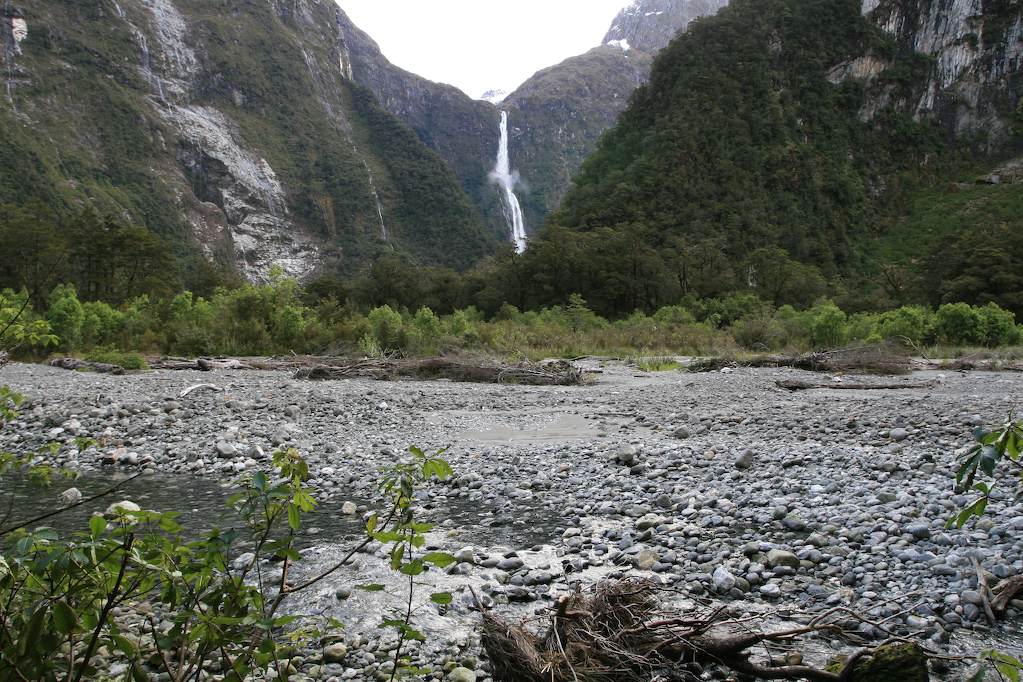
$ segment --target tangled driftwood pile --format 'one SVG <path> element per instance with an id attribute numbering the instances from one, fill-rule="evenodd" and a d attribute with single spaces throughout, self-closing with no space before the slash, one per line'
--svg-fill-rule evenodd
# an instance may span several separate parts
<path id="1" fill-rule="evenodd" d="M 510 623 L 484 610 L 483 617 L 483 641 L 497 682 L 648 682 L 655 680 L 695 682 L 706 665 L 724 666 L 734 672 L 763 679 L 805 679 L 820 682 L 854 682 L 870 680 L 898 680 L 902 682 L 925 682 L 928 678 L 926 655 L 918 645 L 910 643 L 893 646 L 893 640 L 873 648 L 862 648 L 822 669 L 803 664 L 803 656 L 795 647 L 801 638 L 821 632 L 832 638 L 846 636 L 838 623 L 850 616 L 848 609 L 833 609 L 794 629 L 770 632 L 758 629 L 756 620 L 730 618 L 726 608 L 711 610 L 697 606 L 687 609 L 671 608 L 663 597 L 671 589 L 636 578 L 599 583 L 587 591 L 561 598 L 541 627 Z"/>
<path id="2" fill-rule="evenodd" d="M 514 383 L 534 385 L 574 385 L 583 382 L 584 374 L 569 362 L 564 360 L 541 363 L 509 363 L 459 357 L 432 357 L 428 358 L 370 358 L 353 360 L 341 358 L 307 367 L 298 368 L 293 377 L 297 379 L 324 380 L 364 377 L 379 379 L 396 379 L 400 377 L 423 379 L 447 379 L 463 382 L 494 383 Z"/>

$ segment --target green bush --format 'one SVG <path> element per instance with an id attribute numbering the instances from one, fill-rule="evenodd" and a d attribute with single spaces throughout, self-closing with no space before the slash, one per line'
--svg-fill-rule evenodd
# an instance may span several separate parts
<path id="1" fill-rule="evenodd" d="M 139 370 L 148 369 L 149 367 L 143 356 L 139 353 L 135 351 L 123 351 L 113 348 L 98 347 L 94 349 L 84 357 L 87 361 L 117 365 L 129 370 Z"/>
<path id="2" fill-rule="evenodd" d="M 980 307 L 977 311 L 983 323 L 984 345 L 994 347 L 1020 344 L 1021 339 L 1021 333 L 1015 322 L 1015 315 L 1011 312 L 1002 309 L 993 302 L 989 302 L 987 306 Z"/>
<path id="3" fill-rule="evenodd" d="M 61 338 L 60 347 L 64 349 L 76 348 L 82 342 L 82 333 L 85 315 L 82 305 L 78 300 L 76 291 L 74 286 L 70 284 L 61 284 L 56 287 L 48 299 L 49 308 L 46 314 L 46 318 L 55 334 Z"/>
<path id="4" fill-rule="evenodd" d="M 985 323 L 979 313 L 967 303 L 958 303 L 941 305 L 936 314 L 936 332 L 950 344 L 955 345 L 978 345 L 983 343 L 986 339 Z"/>
<path id="5" fill-rule="evenodd" d="M 381 350 L 386 350 L 401 347 L 401 341 L 404 334 L 402 316 L 386 304 L 371 311 L 368 317 L 374 340 Z"/>
<path id="6" fill-rule="evenodd" d="M 882 313 L 879 317 L 874 331 L 883 339 L 901 336 L 910 339 L 915 343 L 921 343 L 923 338 L 925 325 L 923 312 L 920 308 L 903 306 L 897 310 Z"/>
<path id="7" fill-rule="evenodd" d="M 836 347 L 841 346 L 848 342 L 847 315 L 831 302 L 816 307 L 812 310 L 813 320 L 811 327 L 812 339 L 815 346 L 822 347 Z"/>

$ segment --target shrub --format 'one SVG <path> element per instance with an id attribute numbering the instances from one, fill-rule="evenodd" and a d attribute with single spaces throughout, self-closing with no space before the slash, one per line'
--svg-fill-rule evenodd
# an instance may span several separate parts
<path id="1" fill-rule="evenodd" d="M 70 284 L 61 284 L 56 287 L 48 299 L 49 309 L 46 314 L 46 318 L 53 330 L 61 339 L 60 346 L 66 349 L 75 348 L 82 342 L 82 329 L 85 319 L 85 315 L 82 305 L 78 300 L 76 291 L 74 286 Z"/>
<path id="2" fill-rule="evenodd" d="M 879 316 L 875 331 L 883 340 L 898 336 L 902 336 L 910 339 L 915 343 L 919 343 L 923 340 L 924 328 L 924 315 L 920 309 L 912 307 L 903 306 L 897 310 L 884 313 Z"/>
<path id="3" fill-rule="evenodd" d="M 816 307 L 812 310 L 813 318 L 811 329 L 814 346 L 825 347 L 838 347 L 848 342 L 848 333 L 846 325 L 847 319 L 846 314 L 831 302 Z"/>
<path id="4" fill-rule="evenodd" d="M 104 302 L 87 302 L 82 305 L 84 317 L 82 328 L 83 341 L 87 345 L 101 345 L 110 343 L 122 329 L 125 315 Z"/>
<path id="5" fill-rule="evenodd" d="M 145 359 L 140 353 L 133 351 L 123 351 L 112 348 L 99 347 L 94 349 L 84 357 L 90 362 L 107 363 L 107 364 L 118 365 L 129 370 L 137 370 L 148 369 L 149 367 Z"/>
<path id="6" fill-rule="evenodd" d="M 1013 345 L 1019 344 L 1021 340 L 1021 334 L 1015 323 L 1015 315 L 1011 312 L 1002 309 L 992 301 L 986 306 L 977 309 L 983 325 L 984 344 L 989 347 Z"/>
<path id="7" fill-rule="evenodd" d="M 374 339 L 379 348 L 385 350 L 399 347 L 401 338 L 403 334 L 403 323 L 401 315 L 386 304 L 371 311 L 368 317 Z"/>
<path id="8" fill-rule="evenodd" d="M 978 312 L 966 303 L 943 304 L 936 313 L 936 332 L 948 342 L 953 345 L 975 345 L 983 343 L 986 335 L 983 320 Z"/>

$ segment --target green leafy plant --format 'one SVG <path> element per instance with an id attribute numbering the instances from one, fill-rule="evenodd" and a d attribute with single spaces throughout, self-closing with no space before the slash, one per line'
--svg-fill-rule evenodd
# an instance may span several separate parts
<path id="1" fill-rule="evenodd" d="M 960 465 L 955 479 L 957 484 L 965 489 L 980 492 L 980 497 L 947 522 L 948 527 L 955 525 L 960 528 L 973 516 L 982 516 L 985 512 L 996 482 L 976 482 L 978 475 L 982 474 L 994 480 L 996 469 L 1005 459 L 1019 463 L 1021 449 L 1023 449 L 1023 421 L 1013 421 L 1011 413 L 1008 420 L 996 429 L 990 430 L 980 427 L 974 429 L 974 436 L 976 443 L 957 459 Z M 1023 474 L 1021 474 L 1021 484 L 1012 503 L 1018 504 L 1023 498 Z"/>
<path id="2" fill-rule="evenodd" d="M 990 430 L 978 426 L 974 431 L 976 444 L 959 458 L 960 467 L 956 476 L 957 485 L 979 492 L 981 496 L 947 522 L 947 527 L 955 526 L 961 528 L 970 518 L 982 516 L 985 512 L 995 483 L 976 482 L 976 477 L 981 474 L 994 479 L 997 468 L 1007 459 L 1018 464 L 1023 443 L 1023 421 L 1013 421 L 1011 412 L 1008 420 L 996 429 Z M 982 651 L 978 659 L 989 664 L 981 666 L 968 682 L 982 682 L 990 668 L 1013 682 L 1018 682 L 1023 671 L 1023 662 L 1014 657 L 991 648 Z M 1023 499 L 1023 472 L 1021 472 L 1021 484 L 1011 504 L 1016 504 Z"/>
<path id="3" fill-rule="evenodd" d="M 457 561 L 451 554 L 433 552 L 417 557 L 417 550 L 425 544 L 425 534 L 433 528 L 434 524 L 417 523 L 412 512 L 413 493 L 416 486 L 435 476 L 443 481 L 452 475 L 452 470 L 448 463 L 439 457 L 445 450 L 440 450 L 430 458 L 420 448 L 412 446 L 410 450 L 414 460 L 385 469 L 385 475 L 380 485 L 381 490 L 393 497 L 392 517 L 397 521 L 392 529 L 376 530 L 376 517 L 371 518 L 368 526 L 370 535 L 379 542 L 391 544 L 390 560 L 392 569 L 407 577 L 407 592 L 404 607 L 393 611 L 392 616 L 383 620 L 381 627 L 394 627 L 398 632 L 399 638 L 391 680 L 400 672 L 411 674 L 425 674 L 430 672 L 410 665 L 400 666 L 402 646 L 406 640 L 424 641 L 426 637 L 413 626 L 415 581 L 430 565 L 443 568 Z M 451 603 L 451 594 L 442 592 L 431 594 L 431 601 L 442 606 Z M 361 588 L 370 591 L 383 590 L 382 585 L 372 585 Z"/>
<path id="4" fill-rule="evenodd" d="M 373 541 L 392 543 L 391 566 L 409 578 L 407 606 L 381 625 L 399 629 L 400 642 L 424 637 L 412 626 L 414 579 L 430 565 L 442 567 L 456 560 L 441 552 L 415 556 L 431 526 L 415 522 L 411 506 L 414 487 L 435 477 L 446 478 L 452 473 L 446 462 L 412 447 L 413 461 L 386 470 L 381 489 L 392 495 L 392 507 L 384 519 L 370 517 L 366 538 L 331 569 L 297 585 L 288 580 L 289 570 L 302 557 L 292 546 L 303 515 L 317 506 L 306 485 L 309 467 L 293 448 L 273 453 L 273 475 L 259 471 L 238 480 L 244 489 L 229 500 L 223 519 L 232 518 L 238 526 L 224 529 L 215 526 L 186 543 L 175 513 L 119 508 L 91 519 L 88 530 L 62 542 L 48 526 L 0 531 L 0 603 L 0 682 L 34 680 L 77 682 L 99 675 L 93 655 L 103 647 L 127 666 L 134 682 L 146 682 L 153 667 L 175 682 L 184 682 L 217 664 L 225 682 L 240 682 L 256 671 L 273 667 L 285 674 L 289 663 L 280 654 L 304 638 L 317 637 L 343 624 L 327 617 L 321 626 L 307 622 L 285 634 L 282 629 L 304 617 L 279 615 L 285 600 L 328 577 Z M 167 612 L 158 620 L 154 613 L 137 613 L 148 621 L 142 633 L 126 631 L 111 614 L 145 600 L 159 602 Z M 0 471 L 28 461 L 9 458 L 0 459 Z M 251 552 L 242 555 L 237 547 L 243 537 L 252 542 Z M 432 594 L 435 603 L 449 603 L 450 595 Z"/>

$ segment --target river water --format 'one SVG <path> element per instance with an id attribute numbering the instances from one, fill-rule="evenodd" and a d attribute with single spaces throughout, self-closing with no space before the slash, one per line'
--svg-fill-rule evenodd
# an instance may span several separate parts
<path id="1" fill-rule="evenodd" d="M 230 482 L 194 476 L 158 474 L 134 478 L 116 491 L 99 499 L 30 525 L 31 528 L 45 526 L 53 528 L 62 539 L 69 539 L 73 533 L 87 531 L 89 518 L 96 512 L 102 512 L 114 502 L 130 500 L 144 509 L 162 512 L 175 511 L 181 515 L 175 520 L 183 527 L 185 537 L 192 538 L 215 525 L 224 530 L 243 525 L 233 513 L 225 517 L 226 501 L 243 489 Z M 550 542 L 558 519 L 540 505 L 524 500 L 512 508 L 498 509 L 481 500 L 441 496 L 430 501 L 417 511 L 420 519 L 438 524 L 438 530 L 456 530 L 466 542 L 486 546 L 525 547 Z M 5 475 L 0 493 L 0 519 L 10 511 L 9 519 L 1 525 L 8 528 L 52 512 L 61 506 L 58 500 L 60 493 L 73 486 L 85 497 L 97 495 L 124 481 L 125 475 L 88 474 L 73 481 L 58 479 L 48 488 L 30 484 L 25 476 Z M 364 534 L 365 528 L 360 516 L 342 514 L 340 500 L 331 500 L 305 515 L 295 544 L 300 548 L 321 544 L 345 544 Z M 360 505 L 368 503 L 354 494 L 345 498 Z"/>

